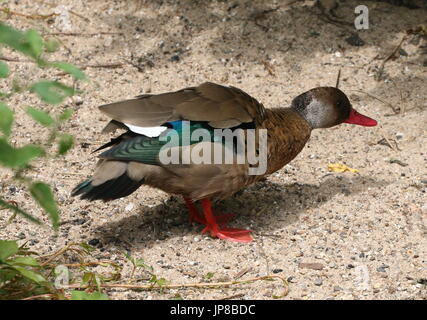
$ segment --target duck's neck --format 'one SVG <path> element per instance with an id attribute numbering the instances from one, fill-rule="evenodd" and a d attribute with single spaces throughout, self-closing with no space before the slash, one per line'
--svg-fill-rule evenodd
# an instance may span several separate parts
<path id="1" fill-rule="evenodd" d="M 266 109 L 266 114 L 262 126 L 263 128 L 267 129 L 268 141 L 268 161 L 267 174 L 270 174 L 278 170 L 295 158 L 303 148 L 310 136 L 311 128 L 307 121 L 293 109 L 289 108 L 276 108 L 272 109 Z"/>

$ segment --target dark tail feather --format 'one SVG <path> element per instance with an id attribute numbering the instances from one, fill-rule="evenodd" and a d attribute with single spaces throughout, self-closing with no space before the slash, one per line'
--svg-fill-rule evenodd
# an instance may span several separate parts
<path id="1" fill-rule="evenodd" d="M 135 181 L 128 177 L 126 173 L 114 179 L 109 180 L 102 184 L 97 186 L 92 185 L 92 181 L 90 179 L 83 182 L 76 186 L 72 191 L 71 195 L 76 196 L 81 195 L 81 199 L 87 199 L 91 201 L 96 200 L 101 200 L 106 201 L 113 200 L 124 197 L 128 196 L 136 190 L 143 184 L 143 180 L 139 181 Z"/>
<path id="2" fill-rule="evenodd" d="M 89 191 L 93 188 L 91 184 L 91 180 L 89 179 L 79 184 L 73 189 L 71 194 L 72 196 L 76 196 L 84 193 Z"/>

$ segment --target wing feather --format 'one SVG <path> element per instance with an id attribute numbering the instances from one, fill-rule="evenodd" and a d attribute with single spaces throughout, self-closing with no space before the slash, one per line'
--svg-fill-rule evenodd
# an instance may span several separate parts
<path id="1" fill-rule="evenodd" d="M 159 126 L 167 122 L 179 120 L 202 121 L 206 121 L 211 122 L 213 126 L 217 126 L 223 128 L 229 123 L 235 126 L 242 123 L 255 122 L 262 121 L 264 114 L 264 107 L 255 99 L 241 90 L 233 87 L 227 87 L 212 83 L 206 82 L 197 87 L 192 87 L 173 92 L 154 95 L 143 95 L 136 98 L 106 105 L 100 106 L 100 110 L 115 120 L 137 126 L 148 127 Z"/>

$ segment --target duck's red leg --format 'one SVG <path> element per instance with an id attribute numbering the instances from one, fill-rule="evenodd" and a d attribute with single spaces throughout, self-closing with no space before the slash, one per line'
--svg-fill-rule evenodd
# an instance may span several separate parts
<path id="1" fill-rule="evenodd" d="M 192 200 L 189 198 L 184 197 L 187 207 L 189 211 L 189 222 L 197 222 L 202 224 L 206 224 L 206 223 L 205 219 L 201 216 L 200 215 Z"/>
<path id="2" fill-rule="evenodd" d="M 194 204 L 193 200 L 189 199 L 191 198 L 184 197 L 185 202 L 189 211 L 189 222 L 197 222 L 205 225 L 207 224 L 206 220 L 199 212 Z M 231 220 L 231 218 L 235 215 L 231 214 L 223 214 L 215 217 L 216 220 L 219 225 L 221 225 L 225 224 Z"/>
<path id="3" fill-rule="evenodd" d="M 202 234 L 203 233 L 209 232 L 211 236 L 236 242 L 243 242 L 245 243 L 250 242 L 254 239 L 248 234 L 252 231 L 248 230 L 231 228 L 220 228 L 220 224 L 214 215 L 212 211 L 212 205 L 210 199 L 201 199 L 205 220 L 206 227 L 202 230 Z"/>

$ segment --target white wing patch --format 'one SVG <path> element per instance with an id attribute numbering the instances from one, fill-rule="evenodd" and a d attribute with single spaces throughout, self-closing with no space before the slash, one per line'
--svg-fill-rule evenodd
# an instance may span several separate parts
<path id="1" fill-rule="evenodd" d="M 157 137 L 164 131 L 168 129 L 168 128 L 164 126 L 152 127 L 141 127 L 128 124 L 124 123 L 132 132 L 144 135 L 150 137 Z"/>

